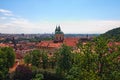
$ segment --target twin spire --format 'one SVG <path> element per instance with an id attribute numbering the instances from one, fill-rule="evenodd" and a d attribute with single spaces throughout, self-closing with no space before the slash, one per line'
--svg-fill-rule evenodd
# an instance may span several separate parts
<path id="1" fill-rule="evenodd" d="M 61 30 L 60 25 L 58 26 L 56 26 L 55 33 L 56 34 L 63 34 L 63 32 Z"/>
<path id="2" fill-rule="evenodd" d="M 57 25 L 55 31 L 61 31 L 60 25 L 58 27 Z"/>

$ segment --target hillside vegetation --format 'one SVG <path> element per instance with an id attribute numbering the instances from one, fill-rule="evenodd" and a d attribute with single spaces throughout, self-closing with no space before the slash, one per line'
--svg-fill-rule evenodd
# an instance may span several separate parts
<path id="1" fill-rule="evenodd" d="M 110 30 L 100 36 L 106 37 L 104 38 L 115 41 L 120 41 L 120 27 L 116 28 L 115 28 L 111 30 Z"/>

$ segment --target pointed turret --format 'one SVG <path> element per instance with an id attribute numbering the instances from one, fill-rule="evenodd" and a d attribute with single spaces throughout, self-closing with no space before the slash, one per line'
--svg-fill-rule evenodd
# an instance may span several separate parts
<path id="1" fill-rule="evenodd" d="M 58 27 L 58 31 L 61 31 L 60 24 Z"/>
<path id="2" fill-rule="evenodd" d="M 58 30 L 58 27 L 56 26 L 55 32 L 59 31 Z"/>

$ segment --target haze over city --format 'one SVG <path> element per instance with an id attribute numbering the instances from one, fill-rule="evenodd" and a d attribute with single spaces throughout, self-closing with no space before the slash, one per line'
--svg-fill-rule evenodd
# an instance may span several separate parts
<path id="1" fill-rule="evenodd" d="M 119 17 L 120 11 L 120 1 L 118 0 L 18 0 L 1 0 L 0 3 L 0 33 L 53 33 L 56 26 L 56 25 L 60 25 L 62 29 L 65 33 L 90 33 L 88 34 L 97 33 L 103 33 L 109 30 L 120 26 L 120 15 Z"/>

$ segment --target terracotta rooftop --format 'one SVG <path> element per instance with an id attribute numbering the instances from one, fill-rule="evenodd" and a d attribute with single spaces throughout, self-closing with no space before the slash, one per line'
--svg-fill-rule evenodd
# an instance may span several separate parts
<path id="1" fill-rule="evenodd" d="M 66 46 L 75 47 L 77 45 L 79 38 L 74 38 L 70 37 L 72 38 L 65 38 L 64 40 L 64 44 L 68 45 Z"/>
<path id="2" fill-rule="evenodd" d="M 75 47 L 78 42 L 79 38 L 65 38 L 62 44 L 61 42 L 59 43 L 55 43 L 52 41 L 42 41 L 36 46 L 41 47 L 55 48 L 60 48 L 63 43 L 67 45 L 67 46 L 74 47 Z"/>
<path id="3" fill-rule="evenodd" d="M 8 47 L 8 45 L 6 44 L 0 43 L 0 47 Z"/>
<path id="4" fill-rule="evenodd" d="M 59 48 L 61 45 L 61 43 L 55 43 L 52 41 L 42 41 L 36 46 L 42 47 L 55 48 Z"/>

